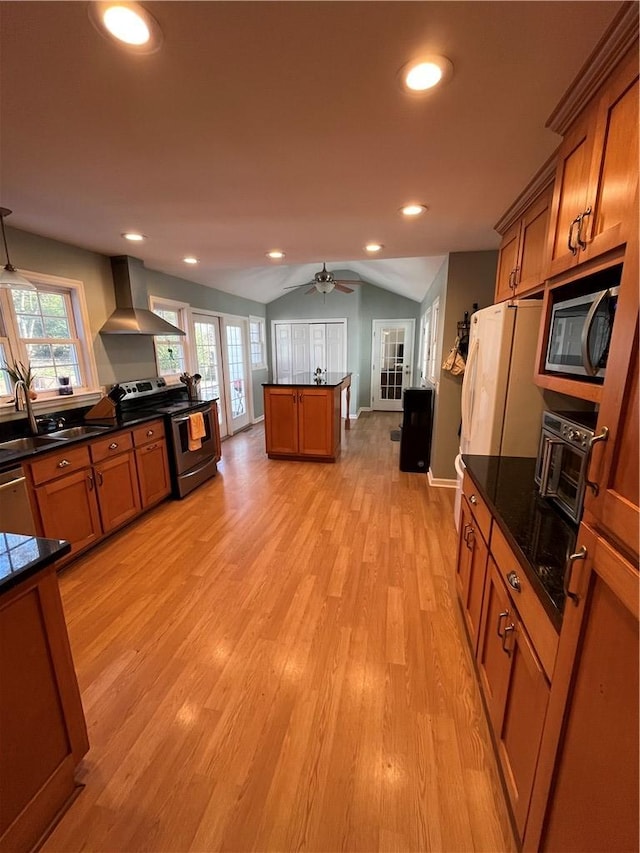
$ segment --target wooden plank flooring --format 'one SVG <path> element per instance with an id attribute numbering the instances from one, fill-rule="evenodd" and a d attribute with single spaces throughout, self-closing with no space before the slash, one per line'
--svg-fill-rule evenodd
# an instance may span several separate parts
<path id="1" fill-rule="evenodd" d="M 180 502 L 166 502 L 69 567 L 59 578 L 92 747 L 80 770 L 85 789 L 44 844 L 44 851 L 511 851 L 515 848 L 454 592 L 455 533 L 451 490 L 429 488 L 425 476 L 398 471 L 398 444 L 389 440 L 399 414 L 364 414 L 344 436 L 342 456 L 337 465 L 268 461 L 260 426 L 224 442 L 220 475 Z"/>

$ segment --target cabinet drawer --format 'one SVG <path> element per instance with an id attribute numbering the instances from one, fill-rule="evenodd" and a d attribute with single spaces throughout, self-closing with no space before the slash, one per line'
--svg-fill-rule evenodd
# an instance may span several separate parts
<path id="1" fill-rule="evenodd" d="M 489 542 L 492 518 L 491 513 L 476 487 L 470 477 L 465 472 L 463 483 L 463 492 L 469 503 L 470 508 L 479 529 L 487 543 Z"/>
<path id="2" fill-rule="evenodd" d="M 115 456 L 133 447 L 132 432 L 121 432 L 109 436 L 105 438 L 91 443 L 90 448 L 91 459 L 93 463 L 100 462 L 110 457 Z"/>
<path id="3" fill-rule="evenodd" d="M 90 462 L 88 446 L 84 445 L 71 448 L 63 448 L 29 464 L 33 485 L 38 485 L 89 466 Z"/>
<path id="4" fill-rule="evenodd" d="M 508 591 L 539 657 L 547 676 L 551 680 L 558 644 L 558 635 L 524 570 L 516 558 L 499 527 L 495 524 L 492 531 L 490 549 L 500 574 L 504 580 Z M 515 572 L 520 589 L 515 589 L 508 579 L 511 572 Z"/>
<path id="5" fill-rule="evenodd" d="M 152 441 L 160 439 L 165 436 L 164 420 L 156 420 L 142 425 L 133 430 L 134 444 L 136 448 Z"/>

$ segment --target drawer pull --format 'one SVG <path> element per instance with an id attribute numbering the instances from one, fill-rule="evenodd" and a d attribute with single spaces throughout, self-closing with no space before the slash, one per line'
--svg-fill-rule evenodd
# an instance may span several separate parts
<path id="1" fill-rule="evenodd" d="M 118 446 L 119 446 L 117 442 L 113 442 L 109 445 L 109 449 L 112 450 L 114 450 L 118 448 Z"/>
<path id="2" fill-rule="evenodd" d="M 154 430 L 152 429 L 148 429 L 146 432 L 146 436 L 149 437 L 153 436 L 154 432 Z"/>
<path id="3" fill-rule="evenodd" d="M 517 591 L 521 593 L 521 583 L 519 577 L 515 571 L 510 571 L 507 575 L 507 581 L 512 588 Z"/>
<path id="4" fill-rule="evenodd" d="M 573 565 L 576 560 L 585 560 L 588 552 L 584 544 L 579 550 L 568 557 L 565 569 L 563 581 L 563 587 L 566 597 L 572 600 L 574 605 L 578 606 L 580 598 L 577 594 L 570 591 L 569 587 L 571 580 Z"/>
<path id="5" fill-rule="evenodd" d="M 504 638 L 504 634 L 500 631 L 502 620 L 509 616 L 509 611 L 503 611 L 498 615 L 497 629 L 496 627 L 498 637 L 502 639 Z"/>
<path id="6" fill-rule="evenodd" d="M 66 459 L 62 459 L 57 465 L 58 468 L 64 468 L 69 466 L 73 463 Z"/>
<path id="7" fill-rule="evenodd" d="M 469 497 L 469 501 L 473 506 L 477 505 L 478 501 L 476 496 L 477 495 L 473 494 Z"/>

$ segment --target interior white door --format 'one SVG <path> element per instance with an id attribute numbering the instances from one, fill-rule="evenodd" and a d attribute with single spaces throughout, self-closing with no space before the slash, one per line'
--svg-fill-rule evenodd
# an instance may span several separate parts
<path id="1" fill-rule="evenodd" d="M 318 368 L 322 370 L 326 370 L 326 323 L 314 323 L 309 325 L 310 335 L 310 371 L 313 372 Z"/>
<path id="2" fill-rule="evenodd" d="M 325 366 L 328 373 L 346 373 L 346 323 L 327 323 L 326 326 Z"/>
<path id="3" fill-rule="evenodd" d="M 401 411 L 403 404 L 402 398 L 404 389 L 412 385 L 413 357 L 413 347 L 415 331 L 415 320 L 373 320 L 372 353 L 372 406 L 373 410 L 394 411 Z"/>
<path id="4" fill-rule="evenodd" d="M 220 318 L 213 316 L 194 314 L 193 319 L 196 360 L 196 367 L 195 371 L 201 375 L 200 393 L 201 399 L 218 399 L 218 414 L 221 437 L 225 437 L 228 433 L 226 410 L 226 393 L 222 377 L 220 338 Z"/>
<path id="5" fill-rule="evenodd" d="M 272 339 L 275 355 L 275 375 L 279 381 L 295 381 L 304 374 L 312 373 L 318 368 L 328 373 L 345 373 L 347 368 L 346 335 L 346 319 L 331 322 L 309 322 L 273 323 Z"/>
<path id="6" fill-rule="evenodd" d="M 250 421 L 249 378 L 249 356 L 248 343 L 249 337 L 248 320 L 240 318 L 228 318 L 224 319 L 224 325 L 226 345 L 226 388 L 227 392 L 226 409 L 228 427 L 231 434 L 248 425 Z"/>
<path id="7" fill-rule="evenodd" d="M 292 352 L 291 357 L 293 380 L 294 382 L 309 372 L 310 356 L 310 324 L 306 323 L 293 323 L 291 326 L 291 344 Z"/>

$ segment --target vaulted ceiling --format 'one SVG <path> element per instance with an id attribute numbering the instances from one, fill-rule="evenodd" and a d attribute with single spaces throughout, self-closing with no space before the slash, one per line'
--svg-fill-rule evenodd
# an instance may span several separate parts
<path id="1" fill-rule="evenodd" d="M 137 56 L 103 37 L 92 25 L 85 2 L 0 2 L 0 202 L 15 211 L 7 224 L 108 255 L 135 254 L 149 267 L 263 302 L 282 296 L 284 286 L 307 282 L 323 262 L 415 299 L 422 299 L 446 252 L 496 248 L 496 221 L 561 140 L 544 123 L 618 11 L 618 2 L 338 2 L 145 2 L 165 36 L 159 52 Z M 407 61 L 426 53 L 445 54 L 455 66 L 451 81 L 421 97 L 409 96 L 399 87 L 398 71 Z M 423 201 L 429 212 L 414 221 L 403 220 L 397 209 L 407 201 Z M 368 240 L 385 244 L 377 260 L 369 260 L 363 248 Z M 148 237 L 133 249 L 120 235 L 131 229 Z M 286 260 L 273 264 L 264 254 L 275 247 L 286 251 Z M 196 255 L 200 264 L 188 268 L 181 258 Z"/>

